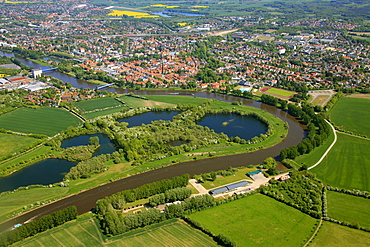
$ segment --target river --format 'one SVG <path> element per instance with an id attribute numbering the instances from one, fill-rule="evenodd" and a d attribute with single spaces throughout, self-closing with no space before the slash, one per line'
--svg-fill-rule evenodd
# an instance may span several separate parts
<path id="1" fill-rule="evenodd" d="M 57 201 L 38 208 L 32 211 L 23 214 L 0 224 L 0 232 L 18 223 L 22 223 L 28 220 L 41 217 L 42 216 L 64 208 L 69 206 L 76 205 L 79 214 L 88 212 L 95 207 L 96 201 L 104 197 L 123 190 L 135 188 L 145 184 L 163 179 L 181 175 L 187 173 L 191 175 L 200 174 L 223 169 L 227 169 L 230 166 L 236 167 L 245 166 L 252 164 L 260 164 L 268 157 L 277 157 L 282 149 L 293 145 L 297 145 L 304 137 L 304 132 L 303 128 L 296 119 L 285 112 L 275 107 L 267 105 L 247 99 L 226 95 L 203 92 L 181 92 L 180 95 L 192 95 L 196 97 L 210 98 L 230 102 L 239 101 L 243 104 L 264 110 L 288 123 L 289 127 L 289 131 L 287 136 L 281 143 L 269 148 L 248 153 L 220 157 L 216 157 L 200 160 L 185 162 L 135 175 L 103 185 Z M 71 83 L 75 87 L 94 88 L 97 86 L 80 80 L 79 81 L 72 77 L 64 75 L 54 70 L 51 75 L 66 82 Z M 155 94 L 160 95 L 173 93 L 173 91 L 163 90 L 154 91 L 152 90 L 130 90 L 110 88 L 109 91 L 115 91 L 119 93 L 123 93 L 132 92 L 143 95 Z M 41 67 L 41 66 L 28 60 L 17 57 L 22 62 L 31 67 Z M 5 54 L 0 51 L 0 55 Z M 9 57 L 13 54 L 7 54 Z"/>

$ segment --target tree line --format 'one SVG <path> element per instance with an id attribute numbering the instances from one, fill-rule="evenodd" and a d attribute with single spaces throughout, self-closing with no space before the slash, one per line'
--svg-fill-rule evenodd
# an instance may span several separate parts
<path id="1" fill-rule="evenodd" d="M 20 226 L 12 230 L 4 232 L 0 236 L 0 246 L 8 246 L 14 243 L 35 235 L 63 224 L 74 219 L 76 219 L 78 214 L 77 209 L 74 205 L 70 207 L 66 208 L 48 215 L 46 215 L 37 220 L 32 221 L 29 223 Z"/>

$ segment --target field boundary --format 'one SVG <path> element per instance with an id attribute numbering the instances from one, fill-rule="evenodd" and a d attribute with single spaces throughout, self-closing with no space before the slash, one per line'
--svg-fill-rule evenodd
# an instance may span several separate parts
<path id="1" fill-rule="evenodd" d="M 326 156 L 331 150 L 337 141 L 337 136 L 336 131 L 334 127 L 330 122 L 325 119 L 325 120 L 329 125 L 332 128 L 334 136 L 334 140 L 333 142 L 322 156 L 317 163 L 306 169 L 309 170 L 310 170 L 314 168 L 319 165 Z"/>
<path id="2" fill-rule="evenodd" d="M 321 218 L 319 223 L 317 227 L 312 235 L 308 240 L 303 247 L 307 247 L 315 237 L 320 229 L 322 225 L 323 219 Z"/>

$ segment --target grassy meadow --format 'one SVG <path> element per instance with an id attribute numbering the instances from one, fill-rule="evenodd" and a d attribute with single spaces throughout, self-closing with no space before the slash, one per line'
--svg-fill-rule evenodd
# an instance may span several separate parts
<path id="1" fill-rule="evenodd" d="M 111 97 L 103 97 L 105 98 L 94 99 L 92 100 L 82 101 L 75 103 L 75 106 L 81 110 L 82 112 L 83 113 L 91 111 L 98 109 L 102 109 L 111 107 L 115 107 L 122 106 L 122 103 L 115 99 Z"/>
<path id="2" fill-rule="evenodd" d="M 368 140 L 339 133 L 337 132 L 338 138 L 337 142 L 324 160 L 316 167 L 311 170 L 312 172 L 316 173 L 318 178 L 326 184 L 335 187 L 347 189 L 356 189 L 368 191 L 370 190 L 370 154 L 368 151 L 370 148 L 370 141 Z"/>
<path id="3" fill-rule="evenodd" d="M 109 247 L 118 246 L 116 247 L 127 246 L 131 247 L 152 246 L 157 246 L 159 247 L 166 246 L 170 247 L 175 246 L 184 246 L 188 247 L 192 246 L 196 247 L 201 246 L 218 246 L 213 240 L 212 238 L 206 235 L 200 231 L 193 228 L 184 222 L 178 219 L 170 220 L 140 229 L 133 230 L 124 234 L 110 238 L 109 238 L 107 242 Z"/>
<path id="4" fill-rule="evenodd" d="M 368 214 L 370 207 L 370 199 L 369 199 L 332 191 L 327 191 L 328 213 L 329 217 L 336 219 L 336 220 L 359 224 L 361 227 L 365 227 L 370 229 L 370 218 Z"/>
<path id="5" fill-rule="evenodd" d="M 208 229 L 215 235 L 222 234 L 228 237 L 232 240 L 236 242 L 237 246 L 302 246 L 311 236 L 316 227 L 317 220 L 295 209 L 264 195 L 255 195 L 237 200 L 210 209 L 194 213 L 188 217 L 202 224 L 202 226 Z"/>
<path id="6" fill-rule="evenodd" d="M 65 110 L 55 108 L 43 107 L 37 109 L 25 108 L 21 108 L 14 111 L 0 116 L 0 126 L 5 129 L 17 132 L 25 133 L 42 134 L 52 136 L 66 129 L 70 126 L 77 126 L 82 121 Z"/>
<path id="7" fill-rule="evenodd" d="M 86 214 L 81 216 L 76 220 L 67 223 L 63 225 L 26 239 L 13 245 L 14 246 L 30 247 L 35 246 L 66 246 L 71 247 L 76 246 L 128 246 L 132 247 L 151 246 L 208 246 L 218 246 L 211 238 L 200 231 L 193 228 L 184 222 L 178 219 L 174 219 L 163 222 L 143 228 L 137 229 L 111 238 L 107 238 L 101 234 L 98 223 L 92 214 Z"/>
<path id="8" fill-rule="evenodd" d="M 286 90 L 275 88 L 271 88 L 269 89 L 264 93 L 273 94 L 279 96 L 288 98 L 294 95 L 295 94 L 297 93 L 295 92 Z"/>
<path id="9" fill-rule="evenodd" d="M 149 100 L 166 103 L 175 105 L 182 104 L 192 104 L 199 105 L 207 101 L 207 99 L 203 98 L 194 97 L 190 96 L 181 96 L 161 95 L 146 95 L 145 97 L 149 99 Z"/>
<path id="10" fill-rule="evenodd" d="M 172 99 L 166 101 L 161 100 L 167 97 L 163 96 L 153 97 L 154 96 L 145 95 L 145 98 L 147 98 L 150 100 L 145 100 L 133 97 L 127 96 L 123 96 L 118 98 L 121 100 L 130 108 L 134 108 L 151 107 L 159 107 L 174 106 L 178 103 L 176 103 L 176 99 L 172 96 Z M 162 99 L 160 100 L 157 99 Z"/>
<path id="11" fill-rule="evenodd" d="M 37 139 L 25 136 L 17 135 L 10 134 L 0 133 L 0 158 L 9 155 L 26 148 L 31 145 L 37 141 Z"/>
<path id="12" fill-rule="evenodd" d="M 308 247 L 336 247 L 340 246 L 351 247 L 365 247 L 370 246 L 370 233 L 355 229 L 329 222 L 324 221 L 319 231 L 313 240 Z"/>
<path id="13" fill-rule="evenodd" d="M 341 97 L 335 105 L 329 112 L 331 121 L 338 127 L 343 130 L 351 132 L 358 135 L 365 135 L 370 137 L 370 130 L 369 126 L 370 118 L 370 99 L 355 98 L 347 97 Z"/>

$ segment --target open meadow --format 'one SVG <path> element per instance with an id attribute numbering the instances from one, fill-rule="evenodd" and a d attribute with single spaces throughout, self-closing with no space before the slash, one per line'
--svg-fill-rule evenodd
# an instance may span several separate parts
<path id="1" fill-rule="evenodd" d="M 180 104 L 192 104 L 199 105 L 207 101 L 208 100 L 204 98 L 200 98 L 189 96 L 176 96 L 176 97 L 168 95 L 146 95 L 145 97 L 149 99 L 150 100 L 155 101 L 162 102 L 175 105 Z"/>
<path id="2" fill-rule="evenodd" d="M 310 244 L 309 247 L 336 247 L 340 246 L 351 247 L 366 247 L 370 246 L 370 233 L 363 231 L 355 229 L 329 222 L 324 221 L 318 233 Z"/>
<path id="3" fill-rule="evenodd" d="M 193 228 L 184 222 L 178 219 L 173 219 L 143 228 L 137 229 L 111 238 L 107 238 L 101 234 L 98 223 L 95 220 L 93 215 L 89 214 L 78 217 L 78 219 L 48 231 L 44 232 L 15 244 L 13 246 L 31 247 L 32 246 L 66 246 L 71 247 L 76 246 L 125 246 L 129 247 L 154 246 L 218 246 L 211 238 L 200 231 Z"/>
<path id="4" fill-rule="evenodd" d="M 130 247 L 155 246 L 161 247 L 162 246 L 166 246 L 170 247 L 175 246 L 192 246 L 196 247 L 201 246 L 218 246 L 213 240 L 212 238 L 206 235 L 200 231 L 193 228 L 186 223 L 178 219 L 170 220 L 140 229 L 134 230 L 108 239 L 108 246 L 115 246 L 119 247 L 124 246 Z"/>
<path id="5" fill-rule="evenodd" d="M 248 197 L 233 201 L 229 203 L 220 205 L 210 209 L 194 213 L 188 217 L 200 223 L 204 227 L 208 229 L 215 235 L 220 234 L 224 235 L 236 242 L 237 246 L 302 246 L 309 239 L 316 228 L 317 220 L 295 209 L 264 195 L 255 195 Z"/>
<path id="6" fill-rule="evenodd" d="M 369 126 L 370 118 L 370 99 L 357 98 L 345 97 L 341 97 L 335 105 L 329 112 L 331 121 L 338 127 L 343 130 L 351 132 L 358 135 L 365 135 L 370 137 L 370 130 Z"/>
<path id="7" fill-rule="evenodd" d="M 133 108 L 152 107 L 160 107 L 175 106 L 177 103 L 173 101 L 175 100 L 173 96 L 171 100 L 165 101 L 159 99 L 166 99 L 166 96 L 160 96 L 154 97 L 147 95 L 143 96 L 149 100 L 145 100 L 138 98 L 127 96 L 123 96 L 118 98 L 128 106 L 128 107 Z"/>
<path id="8" fill-rule="evenodd" d="M 30 146 L 37 141 L 37 139 L 25 136 L 17 135 L 10 134 L 0 133 L 0 158 L 1 158 L 5 156 L 10 155 L 14 153 L 22 150 Z"/>
<path id="9" fill-rule="evenodd" d="M 90 100 L 82 101 L 75 103 L 75 106 L 80 109 L 82 113 L 90 112 L 90 111 L 108 108 L 122 106 L 122 103 L 115 99 L 111 97 L 105 97 L 103 98 L 96 99 Z"/>
<path id="10" fill-rule="evenodd" d="M 77 126 L 82 121 L 68 112 L 68 111 L 56 108 L 42 107 L 37 109 L 25 108 L 21 108 L 14 111 L 0 116 L 0 126 L 5 129 L 17 132 L 25 133 L 42 134 L 52 136 L 66 129 L 70 126 Z"/>
<path id="11" fill-rule="evenodd" d="M 328 213 L 329 217 L 336 219 L 336 220 L 348 222 L 354 224 L 358 223 L 361 227 L 365 227 L 370 229 L 370 219 L 369 215 L 370 203 L 370 199 L 365 198 L 332 191 L 327 191 L 327 197 Z"/>
<path id="12" fill-rule="evenodd" d="M 337 133 L 338 137 L 337 142 L 324 160 L 316 167 L 311 170 L 311 172 L 316 173 L 318 178 L 326 184 L 335 187 L 347 189 L 356 189 L 368 191 L 370 190 L 370 154 L 368 150 L 370 150 L 370 141 L 368 140 L 339 133 Z"/>

